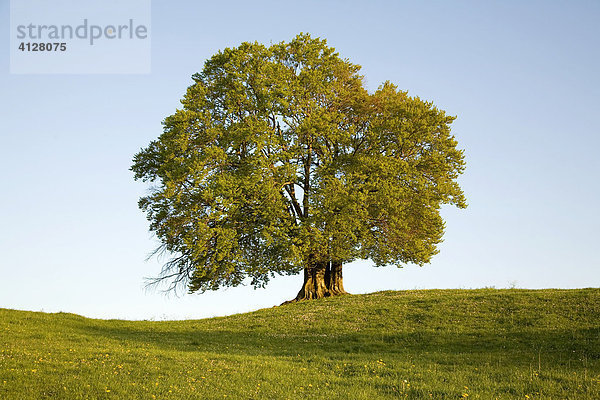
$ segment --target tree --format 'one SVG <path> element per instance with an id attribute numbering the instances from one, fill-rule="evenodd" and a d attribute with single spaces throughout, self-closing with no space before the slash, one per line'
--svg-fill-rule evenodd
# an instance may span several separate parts
<path id="1" fill-rule="evenodd" d="M 341 58 L 325 41 L 302 33 L 290 42 L 267 46 L 251 42 L 221 51 L 205 62 L 202 72 L 196 74 L 181 103 L 183 107 L 163 121 L 163 134 L 135 156 L 132 168 L 136 179 L 153 183 L 153 190 L 138 203 L 150 222 L 150 228 L 162 242 L 160 249 L 174 255 L 164 266 L 157 282 L 168 280 L 171 289 L 182 283 L 191 293 L 239 285 L 249 278 L 255 287 L 263 287 L 273 275 L 304 273 L 304 282 L 295 300 L 311 299 L 345 293 L 342 278 L 342 265 L 355 259 L 372 259 L 377 266 L 427 263 L 437 251 L 436 246 L 442 239 L 444 224 L 439 212 L 443 203 L 466 207 L 465 198 L 456 180 L 464 168 L 464 157 L 449 129 L 454 117 L 386 82 L 371 94 L 365 89 L 359 66 Z"/>

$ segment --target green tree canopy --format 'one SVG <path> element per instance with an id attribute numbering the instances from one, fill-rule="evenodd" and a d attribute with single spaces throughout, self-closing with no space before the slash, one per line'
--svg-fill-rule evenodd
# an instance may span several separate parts
<path id="1" fill-rule="evenodd" d="M 236 48 L 223 50 L 207 61 L 181 101 L 183 107 L 164 120 L 164 133 L 135 155 L 132 169 L 136 179 L 153 183 L 153 189 L 138 202 L 150 221 L 150 227 L 172 258 L 165 265 L 159 278 L 187 286 L 191 292 L 239 285 L 250 277 L 254 286 L 264 286 L 273 275 L 304 273 L 304 282 L 296 300 L 343 294 L 342 265 L 356 259 L 371 259 L 378 265 L 413 263 L 420 265 L 429 262 L 442 238 L 445 224 L 439 214 L 442 203 L 466 207 L 464 196 L 456 180 L 464 168 L 464 157 L 449 129 L 454 117 L 386 82 L 371 94 L 365 89 L 359 66 L 341 58 L 325 41 L 301 34 L 290 42 L 266 46 L 256 43 L 244 43 Z"/>

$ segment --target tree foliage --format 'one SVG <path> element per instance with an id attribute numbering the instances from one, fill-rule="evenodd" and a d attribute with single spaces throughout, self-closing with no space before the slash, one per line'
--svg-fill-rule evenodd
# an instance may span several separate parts
<path id="1" fill-rule="evenodd" d="M 420 265 L 429 262 L 443 236 L 444 224 L 439 212 L 443 203 L 466 207 L 465 199 L 456 179 L 464 168 L 464 157 L 449 129 L 454 118 L 427 102 L 411 96 L 387 81 L 371 94 L 365 89 L 359 66 L 341 58 L 325 41 L 301 34 L 291 41 L 267 46 L 257 43 L 244 43 L 236 48 L 227 48 L 207 60 L 202 71 L 195 76 L 182 101 L 182 107 L 163 121 L 164 133 L 135 155 L 132 169 L 136 179 L 153 183 L 153 189 L 138 202 L 150 221 L 150 228 L 162 243 L 162 249 L 173 255 L 164 267 L 160 278 L 186 285 L 191 292 L 238 285 L 250 277 L 254 286 L 263 286 L 275 274 L 305 273 L 318 263 L 344 263 L 357 259 L 371 259 L 378 265 L 413 263 Z"/>

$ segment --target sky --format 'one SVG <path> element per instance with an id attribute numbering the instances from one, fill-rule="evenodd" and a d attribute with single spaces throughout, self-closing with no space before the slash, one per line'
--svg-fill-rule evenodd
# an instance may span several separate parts
<path id="1" fill-rule="evenodd" d="M 245 286 L 201 294 L 173 296 L 145 288 L 145 278 L 158 275 L 161 260 L 146 258 L 158 243 L 148 230 L 148 222 L 136 202 L 148 189 L 145 183 L 135 182 L 129 169 L 133 155 L 162 133 L 161 121 L 175 111 L 193 76 L 215 52 L 250 40 L 266 44 L 288 41 L 301 32 L 326 39 L 342 57 L 361 65 L 367 88 L 372 91 L 387 80 L 457 117 L 452 131 L 465 153 L 467 168 L 459 180 L 469 203 L 468 209 L 442 208 L 447 230 L 439 253 L 429 265 L 375 268 L 369 261 L 356 261 L 344 267 L 344 284 L 349 293 L 436 288 L 567 288 L 600 287 L 600 211 L 600 129 L 598 119 L 600 112 L 600 3 L 596 1 L 418 1 L 220 1 L 153 1 L 151 12 L 151 73 L 14 74 L 10 72 L 9 0 L 0 0 L 0 189 L 0 308 L 73 313 L 95 318 L 144 319 L 188 319 L 225 315 L 274 306 L 294 297 L 302 282 L 302 276 L 277 277 L 263 290 Z"/>

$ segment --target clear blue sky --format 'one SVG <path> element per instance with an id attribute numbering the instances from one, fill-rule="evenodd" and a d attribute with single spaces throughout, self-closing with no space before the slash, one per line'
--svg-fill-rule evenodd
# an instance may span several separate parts
<path id="1" fill-rule="evenodd" d="M 356 262 L 345 267 L 345 286 L 350 292 L 360 293 L 386 289 L 507 287 L 540 288 L 600 287 L 600 159 L 597 154 L 600 148 L 600 3 L 596 1 L 409 2 L 383 1 L 232 2 L 154 1 L 152 7 L 152 73 L 145 75 L 10 75 L 9 70 L 9 0 L 0 0 L 0 108 L 2 116 L 0 130 L 0 307 L 31 310 L 62 311 L 103 318 L 195 318 L 239 312 L 275 305 L 293 297 L 301 285 L 301 276 L 278 278 L 262 291 L 244 287 L 200 295 L 170 297 L 144 290 L 144 277 L 156 275 L 160 267 L 156 260 L 144 261 L 155 245 L 143 213 L 137 209 L 137 200 L 147 187 L 134 181 L 129 169 L 133 155 L 161 133 L 161 120 L 173 112 L 195 73 L 201 69 L 205 60 L 220 49 L 246 41 L 279 42 L 304 32 L 325 38 L 343 56 L 360 65 L 371 91 L 386 79 L 458 117 L 452 130 L 466 154 L 467 170 L 460 180 L 470 204 L 466 210 L 443 209 L 448 226 L 440 254 L 426 267 L 373 268 L 369 262 Z"/>

